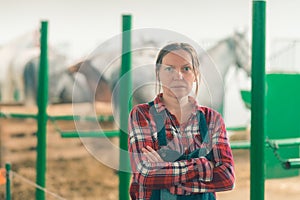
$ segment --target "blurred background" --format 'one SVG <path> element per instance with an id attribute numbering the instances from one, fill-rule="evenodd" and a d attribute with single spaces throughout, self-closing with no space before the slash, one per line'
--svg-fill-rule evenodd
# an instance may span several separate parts
<path id="1" fill-rule="evenodd" d="M 188 0 L 184 1 L 174 0 L 112 0 L 108 1 L 100 0 L 66 0 L 62 1 L 54 0 L 29 0 L 25 1 L 9 0 L 0 0 L 0 81 L 5 85 L 9 73 L 13 77 L 20 77 L 19 73 L 7 68 L 8 63 L 17 63 L 25 62 L 27 58 L 25 54 L 20 54 L 22 48 L 30 44 L 33 48 L 27 55 L 38 55 L 38 49 L 40 21 L 45 20 L 49 21 L 49 47 L 56 55 L 60 55 L 65 67 L 80 61 L 88 56 L 100 45 L 120 34 L 122 30 L 122 14 L 132 14 L 132 29 L 150 28 L 165 29 L 179 33 L 193 40 L 206 50 L 223 39 L 231 36 L 236 32 L 246 33 L 247 40 L 251 45 L 252 7 L 252 0 Z M 98 196 L 106 195 L 108 199 L 117 199 L 117 175 L 112 171 L 104 167 L 94 159 L 87 158 L 89 152 L 82 152 L 82 141 L 75 139 L 61 140 L 61 138 L 52 134 L 49 139 L 49 151 L 51 155 L 49 159 L 49 173 L 56 168 L 61 168 L 65 171 L 71 166 L 75 166 L 78 161 L 87 163 L 94 167 L 82 177 L 73 177 L 85 167 L 74 167 L 74 174 L 69 174 L 70 179 L 61 177 L 65 172 L 56 172 L 59 177 L 51 174 L 48 178 L 51 190 L 68 199 L 102 199 Z M 267 72 L 277 72 L 300 73 L 300 28 L 298 20 L 300 16 L 299 10 L 300 0 L 269 0 L 267 4 L 267 55 L 266 66 Z M 250 113 L 241 98 L 240 89 L 249 89 L 250 81 L 245 74 L 232 67 L 225 76 L 225 82 L 224 117 L 227 127 L 249 126 L 250 120 Z M 31 121 L 22 122 L 23 128 L 10 129 L 16 122 L 1 120 L 0 126 L 1 136 L 1 165 L 12 155 L 17 152 L 29 151 L 28 158 L 34 158 L 35 143 L 31 137 L 35 136 L 35 123 Z M 237 162 L 240 162 L 239 169 L 242 174 L 238 174 L 239 180 L 236 191 L 224 195 L 219 199 L 236 199 L 245 198 L 245 194 L 249 195 L 249 173 L 248 152 L 237 152 Z M 270 182 L 267 187 L 269 200 L 286 196 L 289 187 L 292 195 L 300 195 L 292 186 L 297 180 L 290 180 L 291 185 L 280 185 L 280 181 Z M 34 159 L 29 161 L 16 156 L 15 161 L 19 164 L 13 169 L 27 178 L 34 180 Z M 28 198 L 32 197 L 34 189 L 29 189 L 16 180 L 19 186 L 15 186 L 16 190 L 20 191 L 19 195 L 15 195 L 15 199 L 22 199 L 22 195 Z M 20 149 L 14 146 L 17 138 L 30 139 L 29 146 L 25 146 Z M 51 112 L 55 114 L 65 111 L 71 113 L 71 107 L 64 104 L 62 108 L 52 108 Z M 96 177 L 100 180 L 103 174 L 99 172 L 99 166 L 108 176 L 103 181 L 93 180 L 85 181 L 86 177 Z M 66 147 L 70 148 L 76 155 L 70 152 L 63 155 L 54 150 L 60 149 L 64 152 Z M 112 112 L 104 104 L 100 105 L 102 112 L 108 113 Z M 3 106 L 0 111 L 21 110 L 24 108 L 7 108 Z M 69 128 L 75 126 L 70 124 L 60 124 L 60 126 Z M 249 139 L 248 131 L 240 138 Z M 49 129 L 55 133 L 56 130 L 53 124 Z M 95 186 L 100 190 L 96 192 L 90 185 Z M 58 66 L 52 73 L 60 72 Z M 60 199 L 49 195 L 48 199 Z M 59 187 L 65 184 L 71 186 L 64 188 Z M 36 112 L 35 107 L 28 112 Z M 277 190 L 278 194 L 271 196 Z M 13 141 L 9 140 L 12 134 Z M 21 59 L 16 60 L 16 56 Z"/>
<path id="2" fill-rule="evenodd" d="M 133 15 L 133 29 L 148 28 L 159 28 L 166 29 L 180 33 L 196 41 L 204 48 L 206 44 L 211 44 L 231 35 L 236 31 L 246 31 L 250 42 L 251 36 L 252 2 L 247 0 L 210 1 L 204 0 L 190 0 L 185 3 L 178 1 L 140 1 L 136 0 L 128 1 L 92 1 L 83 2 L 79 0 L 54 1 L 44 1 L 30 0 L 25 2 L 1 0 L 1 27 L 0 48 L 19 37 L 34 30 L 38 30 L 40 20 L 49 20 L 49 44 L 59 52 L 66 56 L 67 63 L 71 64 L 81 59 L 89 54 L 98 46 L 104 42 L 121 33 L 121 15 L 127 13 Z M 278 0 L 268 1 L 267 8 L 267 69 L 281 71 L 299 71 L 299 39 L 300 29 L 297 25 L 298 14 L 297 7 L 299 3 L 297 0 L 289 0 L 285 2 Z M 238 95 L 229 94 L 245 86 L 243 78 L 237 80 L 236 72 L 227 73 L 226 95 L 225 106 L 226 107 L 224 115 L 229 126 L 243 125 L 248 122 L 249 115 L 240 101 Z M 231 110 L 240 114 L 229 115 L 226 111 Z"/>

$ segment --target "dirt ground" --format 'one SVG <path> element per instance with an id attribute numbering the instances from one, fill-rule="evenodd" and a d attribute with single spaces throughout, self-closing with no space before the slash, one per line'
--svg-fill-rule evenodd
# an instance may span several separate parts
<path id="1" fill-rule="evenodd" d="M 64 130 L 75 130 L 75 125 L 73 121 L 60 121 L 55 125 L 48 121 L 47 136 L 47 164 L 46 185 L 47 187 L 46 196 L 48 200 L 54 199 L 91 200 L 97 199 L 114 200 L 118 199 L 118 174 L 114 167 L 118 165 L 118 151 L 107 143 L 107 139 L 92 138 L 88 139 L 72 138 L 62 138 L 57 130 L 58 128 Z M 6 162 L 11 162 L 14 174 L 12 178 L 12 199 L 17 200 L 27 200 L 35 199 L 35 187 L 34 185 L 36 173 L 36 121 L 32 119 L 0 119 L 0 147 L 1 145 L 0 163 L 3 168 Z M 237 200 L 241 199 L 245 200 L 250 199 L 250 177 L 249 150 L 233 150 L 234 155 L 236 175 L 236 184 L 233 191 L 218 193 L 218 200 Z M 267 200 L 277 200 L 287 198 L 290 200 L 298 200 L 300 196 L 300 177 L 266 180 L 265 196 Z M 72 113 L 72 106 L 68 105 L 54 105 L 49 107 L 48 111 L 49 115 L 63 115 Z M 36 108 L 13 107 L 1 107 L 1 112 L 36 113 Z M 110 104 L 97 104 L 96 109 L 96 113 L 101 114 L 111 114 Z M 114 127 L 110 122 L 105 122 L 100 124 L 103 129 L 110 129 Z M 5 193 L 5 185 L 0 185 L 0 199 L 4 199 Z M 85 111 L 89 109 L 89 105 L 81 105 L 80 110 Z M 109 144 L 118 144 L 117 138 L 109 140 Z M 240 133 L 239 138 L 247 137 L 245 133 Z M 94 125 L 87 124 L 86 127 L 93 127 Z"/>

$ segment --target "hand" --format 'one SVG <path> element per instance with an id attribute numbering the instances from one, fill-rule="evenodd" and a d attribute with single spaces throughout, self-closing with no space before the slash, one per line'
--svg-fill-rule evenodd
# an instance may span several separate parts
<path id="1" fill-rule="evenodd" d="M 142 152 L 144 153 L 146 157 L 149 162 L 164 162 L 163 160 L 157 152 L 149 146 L 146 146 L 146 148 L 142 148 Z"/>

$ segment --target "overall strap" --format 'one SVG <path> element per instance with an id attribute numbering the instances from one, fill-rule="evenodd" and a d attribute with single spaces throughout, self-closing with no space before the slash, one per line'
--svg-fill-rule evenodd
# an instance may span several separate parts
<path id="1" fill-rule="evenodd" d="M 154 105 L 154 101 L 152 101 L 148 103 L 150 107 L 149 110 L 152 115 L 154 119 L 157 131 L 158 142 L 159 146 L 166 146 L 167 144 L 166 136 L 165 125 L 166 114 L 164 110 L 162 113 L 158 113 Z"/>
<path id="2" fill-rule="evenodd" d="M 208 128 L 204 113 L 200 111 L 198 111 L 197 116 L 199 124 L 199 128 L 202 140 L 202 143 L 207 143 L 209 142 L 208 129 Z M 208 160 L 212 161 L 213 159 L 213 151 L 210 151 L 207 155 L 205 149 L 199 149 L 199 151 L 198 155 L 200 155 L 205 156 Z"/>
<path id="3" fill-rule="evenodd" d="M 197 113 L 197 117 L 199 124 L 199 128 L 202 139 L 202 142 L 207 142 L 208 140 L 207 133 L 208 135 L 208 129 L 207 124 L 204 113 L 203 112 L 198 110 Z"/>
<path id="4" fill-rule="evenodd" d="M 158 143 L 160 147 L 162 146 L 166 146 L 167 144 L 165 126 L 165 119 L 166 117 L 165 112 L 159 114 L 156 109 L 154 105 L 154 101 L 152 101 L 148 103 L 150 108 L 149 109 L 150 114 L 153 116 L 157 131 Z M 157 189 L 156 190 L 152 190 L 151 199 L 149 200 L 160 200 L 161 198 L 161 190 Z"/>

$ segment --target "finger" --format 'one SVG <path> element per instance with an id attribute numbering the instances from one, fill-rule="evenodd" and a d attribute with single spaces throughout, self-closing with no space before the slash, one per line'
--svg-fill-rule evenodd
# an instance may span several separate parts
<path id="1" fill-rule="evenodd" d="M 146 150 L 147 149 L 149 153 L 148 154 L 150 158 L 151 156 L 151 160 L 154 162 L 157 162 L 158 160 L 156 154 L 155 156 L 156 151 L 149 146 L 146 146 Z"/>
<path id="2" fill-rule="evenodd" d="M 146 149 L 151 152 L 155 151 L 152 147 L 148 146 L 146 146 Z"/>
<path id="3" fill-rule="evenodd" d="M 148 154 L 150 153 L 146 154 L 145 152 L 144 156 L 145 155 L 147 161 L 149 162 L 153 162 L 152 159 L 152 157 Z"/>
<path id="4" fill-rule="evenodd" d="M 156 161 L 159 162 L 163 162 L 163 160 L 157 152 L 158 151 L 156 151 L 149 146 L 146 146 L 146 147 L 152 154 L 155 158 Z"/>
<path id="5" fill-rule="evenodd" d="M 158 160 L 155 155 L 151 152 L 147 153 L 148 158 L 149 156 L 149 161 L 154 162 L 158 162 Z"/>
<path id="6" fill-rule="evenodd" d="M 146 157 L 146 159 L 150 162 L 157 162 L 157 160 L 153 154 L 153 153 L 148 150 L 149 149 L 143 148 L 142 147 L 142 151 Z"/>
<path id="7" fill-rule="evenodd" d="M 146 148 L 142 148 L 143 155 L 145 156 L 148 161 L 151 159 L 151 156 L 149 156 L 149 152 L 150 153 Z"/>
<path id="8" fill-rule="evenodd" d="M 149 152 L 146 148 L 142 148 L 142 152 L 145 153 L 149 153 Z"/>
<path id="9" fill-rule="evenodd" d="M 159 155 L 157 153 L 152 147 L 148 146 L 147 145 L 145 149 L 144 147 L 144 153 L 147 153 L 147 157 L 148 156 L 150 161 L 154 162 L 158 162 L 162 160 L 161 159 Z"/>
<path id="10" fill-rule="evenodd" d="M 158 151 L 156 151 L 149 146 L 145 147 L 150 151 L 155 158 L 157 162 L 163 162 L 163 160 L 157 152 Z"/>

